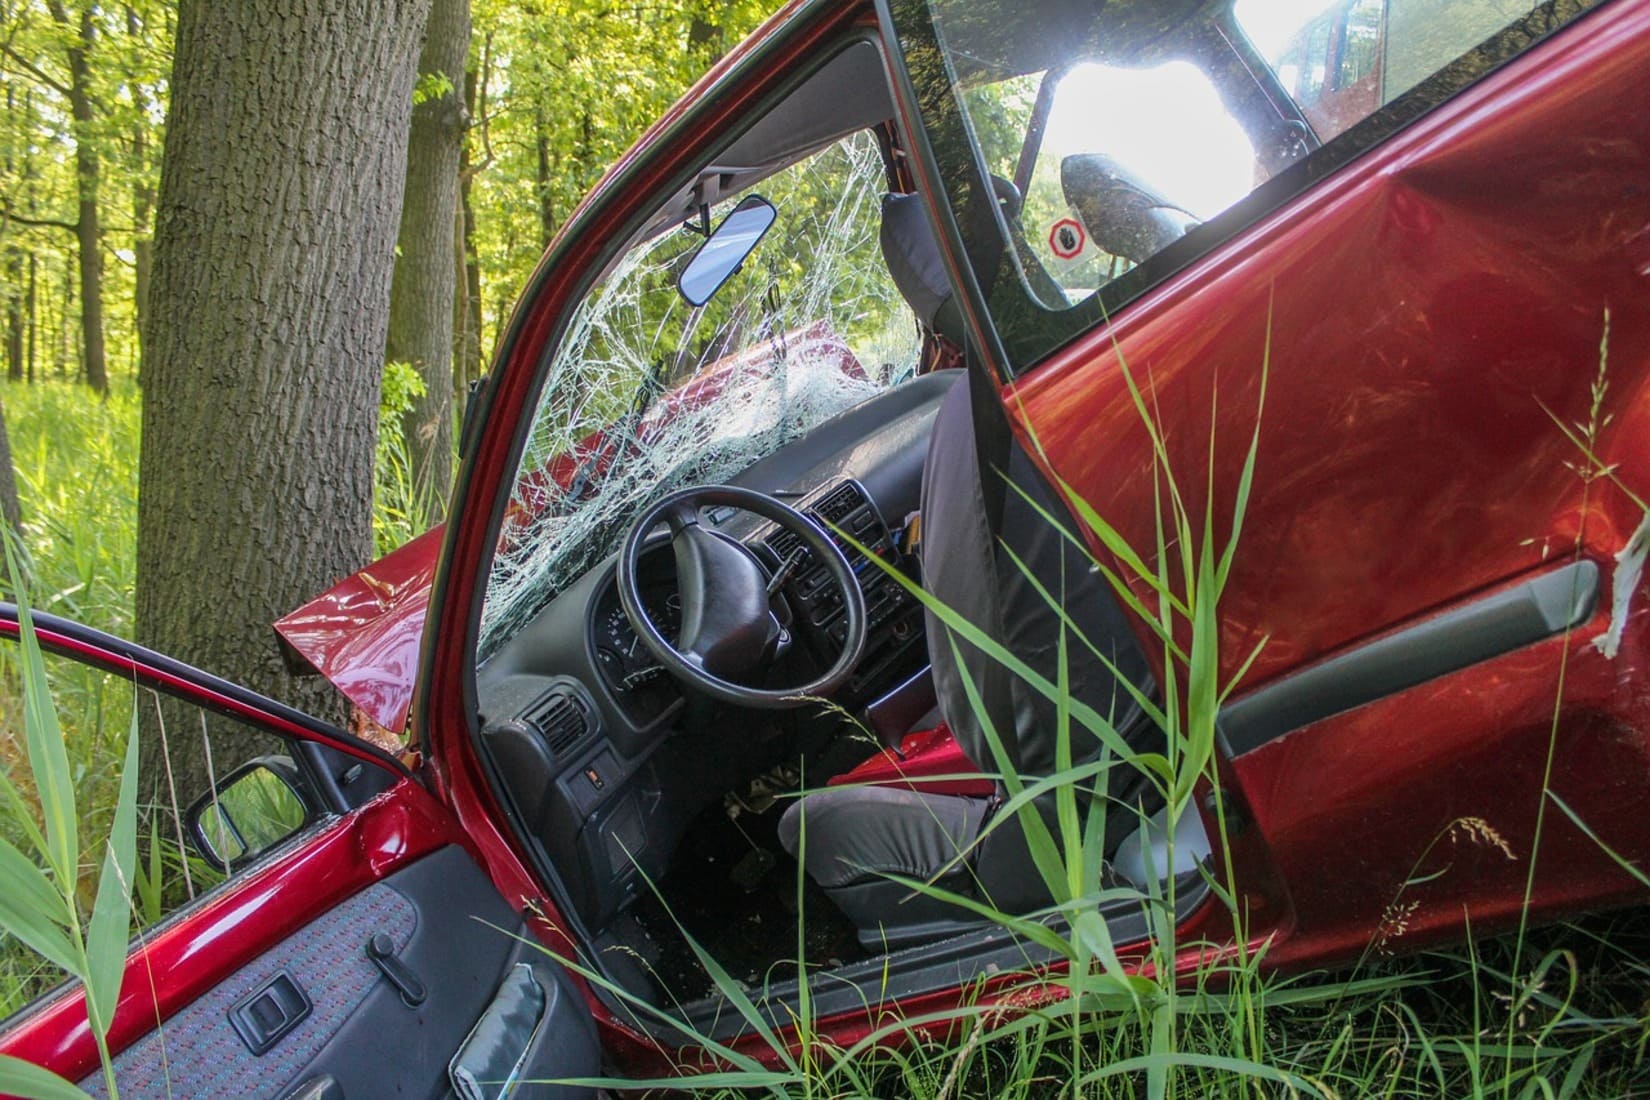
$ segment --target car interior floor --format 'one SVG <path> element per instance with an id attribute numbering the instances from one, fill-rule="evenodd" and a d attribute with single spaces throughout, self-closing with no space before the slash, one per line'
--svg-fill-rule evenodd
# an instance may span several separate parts
<path id="1" fill-rule="evenodd" d="M 644 960 L 667 1000 L 684 1004 L 719 992 L 685 937 L 689 937 L 733 978 L 751 989 L 796 978 L 799 951 L 810 973 L 866 958 L 853 925 L 785 851 L 778 837 L 778 823 L 800 781 L 799 768 L 781 765 L 708 807 L 692 823 L 656 892 L 646 892 L 631 911 L 653 950 Z M 835 740 L 807 763 L 806 774 L 829 775 L 846 770 L 871 751 L 860 739 L 844 736 Z"/>

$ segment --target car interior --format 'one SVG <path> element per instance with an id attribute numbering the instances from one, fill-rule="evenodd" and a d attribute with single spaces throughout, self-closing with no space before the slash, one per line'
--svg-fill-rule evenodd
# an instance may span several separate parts
<path id="1" fill-rule="evenodd" d="M 861 1003 L 868 983 L 893 996 L 956 981 L 982 965 L 1026 966 L 1034 951 L 967 909 L 913 889 L 894 876 L 918 879 L 1016 915 L 1046 911 L 1052 900 L 1016 822 L 989 828 L 1002 805 L 1001 771 L 1037 776 L 1057 770 L 1054 705 L 944 624 L 913 592 L 917 585 L 1053 679 L 1062 605 L 1089 643 L 1070 647 L 1073 695 L 1119 733 L 1110 747 L 1081 733 L 1076 758 L 1148 747 L 1162 738 L 1139 705 L 1155 691 L 1148 665 L 1110 587 L 1081 550 L 1069 515 L 965 364 L 968 343 L 930 219 L 912 188 L 878 45 L 854 40 L 800 80 L 673 195 L 610 262 L 550 363 L 488 581 L 476 675 L 479 745 L 515 826 L 600 969 L 635 998 L 714 1021 L 719 998 L 693 944 L 774 1006 L 814 974 L 820 1012 Z M 675 286 L 712 223 L 754 194 L 778 211 L 773 229 L 707 305 L 685 306 Z M 947 726 L 974 777 L 923 788 L 862 781 L 878 761 L 908 753 Z M 1133 768 L 1117 767 L 1101 792 L 1117 821 L 1110 875 L 1157 876 L 1127 826 L 1155 808 Z M 1196 861 L 1208 848 L 1192 813 L 1172 873 L 1186 876 L 1185 906 L 1196 904 Z M 1014 183 L 996 180 L 997 200 L 1008 225 L 1021 217 Z M 1142 918 L 1137 904 L 1111 914 L 1121 932 Z M 810 240 L 783 236 L 802 222 L 818 223 Z M 1038 281 L 1052 299 L 1063 292 L 1045 273 Z"/>

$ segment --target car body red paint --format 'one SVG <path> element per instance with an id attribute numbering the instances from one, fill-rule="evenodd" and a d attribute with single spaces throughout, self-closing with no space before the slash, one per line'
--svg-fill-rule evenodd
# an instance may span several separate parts
<path id="1" fill-rule="evenodd" d="M 1004 386 L 1012 428 L 1051 478 L 1088 502 L 1139 547 L 1154 544 L 1157 467 L 1122 371 L 1149 390 L 1175 470 L 1204 472 L 1212 440 L 1220 457 L 1209 480 L 1182 476 L 1190 512 L 1234 496 L 1267 365 L 1257 476 L 1221 618 L 1221 667 L 1234 674 L 1264 638 L 1235 701 L 1506 592 L 1573 559 L 1596 565 L 1603 595 L 1584 620 L 1556 635 L 1321 718 L 1216 764 L 1241 827 L 1227 849 L 1253 940 L 1280 969 L 1319 966 L 1509 924 L 1644 900 L 1642 887 L 1550 804 L 1537 841 L 1536 816 L 1548 788 L 1621 853 L 1650 854 L 1643 790 L 1650 775 L 1650 623 L 1642 578 L 1620 611 L 1610 589 L 1650 494 L 1650 243 L 1649 2 L 1615 0 L 1500 69 L 1267 212 Z M 148 964 L 155 964 L 160 1016 L 170 1015 L 296 923 L 442 843 L 463 843 L 505 895 L 539 914 L 546 943 L 568 956 L 577 949 L 477 752 L 470 692 L 480 586 L 507 508 L 517 427 L 531 416 L 539 370 L 608 246 L 760 100 L 850 28 L 876 28 L 869 6 L 794 2 L 715 68 L 619 161 L 548 250 L 511 322 L 479 415 L 500 428 L 478 433 L 465 454 L 451 527 L 430 532 L 281 620 L 281 634 L 379 724 L 398 730 L 408 719 L 427 750 L 422 770 L 344 821 L 305 841 L 156 936 L 135 959 L 112 1043 L 117 1048 L 148 1030 Z M 0 1039 L 0 1049 L 78 1077 L 96 1061 L 78 993 L 67 993 Z M 832 781 L 966 785 L 971 765 L 944 727 L 918 733 Z M 684 1060 L 587 989 L 610 1063 L 640 1073 L 670 1073 Z M 888 1008 L 915 1015 L 956 1005 L 961 991 L 948 987 L 816 1022 L 814 1033 L 851 1044 Z M 1605 308 L 1610 309 L 1608 420 L 1598 426 L 1597 477 L 1562 427 L 1589 420 Z M 1183 942 L 1231 943 L 1230 915 L 1209 905 L 1186 918 Z M 1372 85 L 1353 81 L 1335 109 L 1361 115 Z M 905 169 L 926 195 L 944 191 L 919 160 Z M 992 322 L 973 299 L 963 303 L 983 347 Z M 1001 975 L 983 995 L 1036 999 Z M 570 457 L 545 473 L 565 488 L 577 463 Z M 258 717 L 300 736 L 318 735 L 277 714 Z M 1593 644 L 1611 630 L 1620 635 L 1613 658 Z M 701 384 L 724 385 L 742 368 L 733 363 Z M 760 1037 L 745 1035 L 734 1046 L 763 1054 Z M 959 282 L 967 260 L 952 248 L 948 259 Z M 191 688 L 218 707 L 247 705 Z M 907 133 L 921 125 L 901 101 Z M 1208 948 L 1181 956 L 1189 972 Z"/>

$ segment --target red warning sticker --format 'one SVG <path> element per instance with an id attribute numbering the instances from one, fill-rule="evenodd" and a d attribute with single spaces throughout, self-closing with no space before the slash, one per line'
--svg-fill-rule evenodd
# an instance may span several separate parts
<path id="1" fill-rule="evenodd" d="M 1056 257 L 1067 260 L 1076 258 L 1082 251 L 1086 244 L 1086 233 L 1080 222 L 1070 217 L 1058 221 L 1052 226 L 1049 236 L 1049 246 Z"/>

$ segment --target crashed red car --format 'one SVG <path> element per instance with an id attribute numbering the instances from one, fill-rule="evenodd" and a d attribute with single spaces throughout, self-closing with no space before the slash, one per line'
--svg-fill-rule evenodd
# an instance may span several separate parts
<path id="1" fill-rule="evenodd" d="M 439 1091 L 490 1070 L 525 1080 L 676 1069 L 681 1037 L 636 1005 L 677 1013 L 718 1042 L 763 1047 L 694 958 L 683 930 L 716 956 L 785 1035 L 806 985 L 815 1034 L 847 1044 L 888 1012 L 935 1011 L 1048 960 L 1006 928 L 891 877 L 925 878 L 1003 911 L 1060 919 L 1003 805 L 994 729 L 1015 772 L 1057 771 L 1051 703 L 952 632 L 892 574 L 903 573 L 1033 668 L 1046 668 L 1062 621 L 1032 581 L 1058 582 L 1069 621 L 1094 643 L 1072 656 L 1071 694 L 1139 754 L 1156 747 L 1165 651 L 1138 614 L 1153 592 L 1074 509 L 1085 501 L 1142 554 L 1156 545 L 1164 466 L 1177 471 L 1189 514 L 1226 516 L 1244 492 L 1243 444 L 1258 430 L 1255 473 L 1217 624 L 1222 674 L 1242 676 L 1220 710 L 1214 771 L 1176 824 L 1173 857 L 1153 849 L 1151 829 L 1116 829 L 1104 875 L 1148 893 L 1173 880 L 1183 942 L 1229 942 L 1239 932 L 1212 884 L 1231 892 L 1271 967 L 1297 970 L 1511 925 L 1644 900 L 1620 862 L 1650 856 L 1646 581 L 1650 485 L 1650 2 L 1350 0 L 882 0 L 791 4 L 714 70 L 621 160 L 553 243 L 521 300 L 468 430 L 450 521 L 281 621 L 285 644 L 420 752 L 407 763 L 218 681 L 60 622 L 43 625 L 45 640 L 289 737 L 303 828 L 235 854 L 229 879 L 135 949 L 111 1040 L 119 1073 L 143 1081 L 164 1061 L 179 1096 L 255 1068 L 271 1094 L 329 1083 L 344 1095 Z M 70 988 L 8 1024 L 0 1048 L 81 1080 L 97 1062 L 79 994 Z M 1123 805 L 1168 824 L 1137 775 L 1108 775 L 1092 813 Z M 1125 958 L 1149 935 L 1139 904 L 1097 905 Z M 1417 874 L 1417 863 L 1462 821 L 1497 842 L 1453 847 L 1447 873 Z M 582 962 L 590 981 L 496 931 L 502 927 Z M 417 1034 L 419 1055 L 393 1065 L 375 1054 Z M 1159 449 L 1135 407 L 1132 379 L 1163 430 Z M 1532 879 L 1538 813 L 1555 795 L 1571 813 L 1547 813 Z"/>

